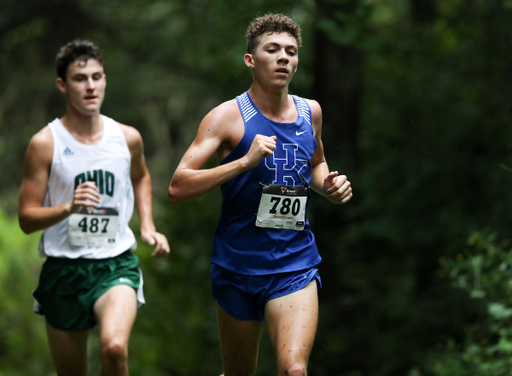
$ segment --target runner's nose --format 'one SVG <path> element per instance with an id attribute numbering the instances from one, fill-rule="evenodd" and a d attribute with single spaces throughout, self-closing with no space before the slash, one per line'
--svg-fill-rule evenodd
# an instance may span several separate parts
<path id="1" fill-rule="evenodd" d="M 94 81 L 92 77 L 89 77 L 87 80 L 87 84 L 86 88 L 89 90 L 94 90 L 95 86 L 95 85 Z"/>
<path id="2" fill-rule="evenodd" d="M 285 50 L 283 49 L 284 50 L 280 50 L 280 52 L 278 56 L 278 62 L 282 62 L 287 63 L 289 62 L 289 59 L 287 55 Z"/>

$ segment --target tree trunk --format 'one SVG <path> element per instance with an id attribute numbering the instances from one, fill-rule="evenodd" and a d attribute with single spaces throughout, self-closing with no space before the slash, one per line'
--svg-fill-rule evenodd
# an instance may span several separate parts
<path id="1" fill-rule="evenodd" d="M 411 10 L 411 14 L 414 21 L 419 24 L 425 24 L 432 23 L 436 19 L 437 15 L 437 8 L 435 0 L 411 0 L 410 4 Z"/>
<path id="2" fill-rule="evenodd" d="M 359 165 L 359 153 L 357 140 L 360 126 L 360 113 L 362 89 L 362 63 L 363 57 L 361 51 L 353 45 L 340 45 L 334 42 L 327 33 L 317 28 L 315 38 L 314 82 L 312 90 L 313 98 L 319 102 L 323 110 L 323 141 L 325 146 L 327 161 L 336 160 L 337 164 L 333 168 L 343 170 L 353 170 Z M 325 18 L 329 19 L 336 12 L 353 13 L 357 6 L 357 2 L 353 1 L 342 4 L 333 4 L 327 1 L 317 0 L 317 6 L 320 19 Z M 341 30 L 344 25 L 338 25 Z"/>

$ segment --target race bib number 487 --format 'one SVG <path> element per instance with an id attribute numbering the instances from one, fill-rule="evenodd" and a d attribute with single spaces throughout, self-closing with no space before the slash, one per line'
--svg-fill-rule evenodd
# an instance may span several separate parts
<path id="1" fill-rule="evenodd" d="M 69 218 L 68 240 L 71 245 L 78 246 L 103 247 L 107 246 L 114 247 L 118 226 L 118 211 L 112 208 L 90 207 L 83 207 L 80 212 L 72 214 Z"/>
<path id="2" fill-rule="evenodd" d="M 298 231 L 302 231 L 305 226 L 305 219 L 306 207 L 308 196 L 307 188 L 304 186 L 283 186 L 271 184 L 264 186 L 262 196 L 260 202 L 256 220 L 256 226 L 265 228 L 284 229 L 290 229 Z"/>

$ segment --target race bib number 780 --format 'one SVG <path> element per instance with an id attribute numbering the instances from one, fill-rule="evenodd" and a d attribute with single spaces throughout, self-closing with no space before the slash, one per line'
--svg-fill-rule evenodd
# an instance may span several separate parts
<path id="1" fill-rule="evenodd" d="M 115 246 L 115 241 L 118 225 L 118 212 L 115 208 L 87 207 L 83 207 L 80 212 L 72 214 L 69 218 L 68 239 L 71 245 L 78 246 L 89 246 L 94 247 Z"/>
<path id="2" fill-rule="evenodd" d="M 307 188 L 304 186 L 283 186 L 271 184 L 264 186 L 258 210 L 256 222 L 257 227 L 280 229 L 290 229 L 298 231 L 302 231 L 305 226 L 305 219 L 306 207 L 308 196 Z"/>

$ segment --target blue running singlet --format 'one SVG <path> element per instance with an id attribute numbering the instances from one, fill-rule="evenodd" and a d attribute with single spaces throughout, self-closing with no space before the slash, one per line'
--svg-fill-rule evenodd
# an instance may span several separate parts
<path id="1" fill-rule="evenodd" d="M 278 123 L 267 118 L 258 110 L 247 91 L 236 98 L 244 121 L 245 132 L 240 142 L 229 155 L 219 163 L 225 164 L 238 159 L 246 155 L 256 134 L 277 137 L 277 146 L 272 156 L 263 159 L 257 167 L 244 172 L 221 185 L 223 200 L 222 210 L 214 237 L 213 253 L 211 263 L 240 274 L 253 275 L 261 275 L 287 272 L 311 268 L 319 264 L 321 260 L 313 234 L 309 228 L 309 223 L 306 216 L 304 231 L 256 227 L 255 223 L 262 192 L 263 184 L 273 184 L 283 186 L 292 186 L 309 185 L 311 181 L 311 160 L 317 145 L 313 132 L 311 110 L 306 100 L 293 95 L 298 115 L 297 121 L 290 123 Z"/>

